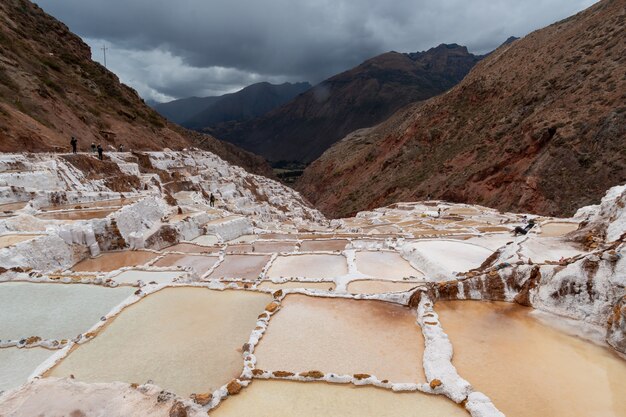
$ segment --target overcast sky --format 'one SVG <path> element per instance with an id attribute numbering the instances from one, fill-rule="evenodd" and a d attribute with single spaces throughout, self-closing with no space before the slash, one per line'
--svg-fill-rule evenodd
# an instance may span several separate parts
<path id="1" fill-rule="evenodd" d="M 468 46 L 471 52 L 481 54 L 488 52 L 512 35 L 521 36 L 580 11 L 593 4 L 594 0 L 175 0 L 35 0 L 43 9 L 65 23 L 91 46 L 94 60 L 103 61 L 102 45 L 107 45 L 107 65 L 122 81 L 136 89 L 144 99 L 166 101 L 181 97 L 218 95 L 234 91 L 255 82 L 309 81 L 313 84 L 358 64 L 368 58 L 387 51 L 412 52 L 424 50 L 442 43 L 456 43 Z"/>

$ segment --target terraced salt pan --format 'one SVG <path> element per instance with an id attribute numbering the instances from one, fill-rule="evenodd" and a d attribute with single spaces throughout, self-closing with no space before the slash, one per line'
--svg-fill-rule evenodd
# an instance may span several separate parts
<path id="1" fill-rule="evenodd" d="M 576 256 L 585 253 L 583 249 L 578 247 L 574 243 L 568 242 L 558 238 L 550 238 L 535 235 L 521 243 L 521 255 L 527 259 L 531 259 L 535 263 L 540 263 L 548 261 L 557 261 L 562 257 L 566 258 Z"/>
<path id="2" fill-rule="evenodd" d="M 206 246 L 211 246 L 216 245 L 219 243 L 219 239 L 217 236 L 211 235 L 202 235 L 192 240 L 191 242 L 195 244 Z"/>
<path id="3" fill-rule="evenodd" d="M 0 212 L 14 211 L 23 209 L 28 203 L 29 202 L 16 202 L 12 203 L 0 204 Z"/>
<path id="4" fill-rule="evenodd" d="M 391 292 L 398 292 L 407 291 L 416 287 L 417 283 L 405 282 L 382 281 L 374 280 L 357 280 L 349 283 L 347 289 L 347 291 L 353 294 L 377 294 Z"/>
<path id="5" fill-rule="evenodd" d="M 286 282 L 282 283 L 274 283 L 268 280 L 266 280 L 261 282 L 258 286 L 258 288 L 269 288 L 273 290 L 284 289 L 311 289 L 327 291 L 332 291 L 336 288 L 335 283 L 331 282 L 313 282 L 291 281 Z"/>
<path id="6" fill-rule="evenodd" d="M 181 276 L 181 272 L 171 271 L 154 271 L 132 270 L 127 270 L 113 277 L 113 280 L 119 283 L 124 283 L 135 284 L 140 280 L 146 284 L 154 282 L 159 284 L 168 283 Z"/>
<path id="7" fill-rule="evenodd" d="M 268 278 L 295 277 L 301 277 L 311 279 L 327 279 L 348 274 L 347 262 L 344 256 L 339 255 L 317 254 L 308 254 L 306 255 L 278 256 L 274 261 L 267 274 Z"/>
<path id="8" fill-rule="evenodd" d="M 423 279 L 423 274 L 414 268 L 396 252 L 374 252 L 368 251 L 366 252 L 356 252 L 356 263 L 358 271 L 373 278 L 394 281 L 400 281 L 406 278 L 415 277 L 419 279 Z"/>
<path id="9" fill-rule="evenodd" d="M 64 220 L 68 221 L 97 219 L 106 217 L 110 214 L 116 211 L 116 209 L 98 209 L 94 210 L 76 210 L 55 212 L 41 213 L 35 216 L 40 219 L 53 220 Z"/>
<path id="10" fill-rule="evenodd" d="M 129 198 L 125 199 L 121 199 L 105 200 L 89 202 L 81 202 L 48 206 L 41 209 L 43 210 L 53 210 L 76 209 L 94 208 L 109 207 L 120 207 L 131 204 L 139 200 L 141 198 Z"/>
<path id="11" fill-rule="evenodd" d="M 417 241 L 405 246 L 403 249 L 411 263 L 422 270 L 428 278 L 440 280 L 453 277 L 455 273 L 467 271 L 480 266 L 492 253 L 492 251 L 483 247 L 466 243 L 462 241 L 448 240 L 429 240 L 425 241 Z"/>
<path id="12" fill-rule="evenodd" d="M 252 243 L 256 241 L 259 237 L 259 235 L 243 235 L 238 237 L 227 242 L 229 244 L 248 243 Z"/>
<path id="13" fill-rule="evenodd" d="M 290 242 L 286 241 L 280 242 L 258 242 L 258 241 L 253 244 L 253 251 L 261 253 L 289 253 L 295 251 L 296 242 Z"/>
<path id="14" fill-rule="evenodd" d="M 578 223 L 568 222 L 549 222 L 541 225 L 541 235 L 545 237 L 558 237 L 563 236 L 578 229 Z"/>
<path id="15" fill-rule="evenodd" d="M 272 381 L 256 380 L 239 395 L 221 403 L 219 407 L 209 413 L 215 417 L 313 417 L 326 416 L 359 417 L 366 416 L 391 417 L 468 417 L 467 412 L 460 406 L 442 396 L 424 394 L 419 392 L 399 393 L 372 387 L 357 387 L 348 385 L 317 382 L 305 383 L 285 381 Z"/>
<path id="16" fill-rule="evenodd" d="M 419 382 L 425 380 L 421 364 L 424 345 L 414 312 L 404 307 L 386 302 L 314 297 L 293 294 L 286 296 L 282 303 L 282 309 L 273 317 L 265 334 L 255 351 L 258 369 L 274 371 L 279 370 L 297 372 L 316 370 L 326 373 L 347 374 L 365 373 L 394 382 Z"/>
<path id="17" fill-rule="evenodd" d="M 215 265 L 218 259 L 216 256 L 200 255 L 192 255 L 168 254 L 154 263 L 154 266 L 161 267 L 174 267 L 178 266 L 183 267 L 190 267 L 198 275 L 202 275 L 204 274 Z"/>
<path id="18" fill-rule="evenodd" d="M 223 262 L 211 273 L 210 278 L 243 279 L 254 280 L 258 278 L 267 263 L 271 257 L 270 255 L 264 255 L 260 256 L 254 255 L 226 255 Z"/>
<path id="19" fill-rule="evenodd" d="M 300 251 L 304 252 L 307 251 L 343 251 L 347 245 L 348 245 L 349 241 L 344 239 L 338 239 L 334 240 L 307 240 L 302 242 L 301 246 Z"/>
<path id="20" fill-rule="evenodd" d="M 226 249 L 226 253 L 237 254 L 249 253 L 253 252 L 253 248 L 252 244 L 236 244 L 234 245 L 228 245 Z"/>
<path id="21" fill-rule="evenodd" d="M 8 247 L 16 244 L 22 242 L 30 240 L 44 235 L 32 235 L 18 234 L 13 235 L 4 235 L 0 236 L 0 248 Z"/>
<path id="22" fill-rule="evenodd" d="M 26 349 L 14 348 L 2 348 L 0 351 L 0 392 L 14 388 L 26 382 L 28 378 L 35 370 L 38 366 L 51 356 L 55 352 L 42 348 L 30 348 Z"/>
<path id="23" fill-rule="evenodd" d="M 104 382 L 117 381 L 142 383 L 151 380 L 162 388 L 184 396 L 194 393 L 210 392 L 240 375 L 243 368 L 243 360 L 240 348 L 247 341 L 259 315 L 271 299 L 270 295 L 243 291 L 213 291 L 202 288 L 167 288 L 149 296 L 126 309 L 95 338 L 80 346 L 50 372 L 50 376 L 66 377 L 72 374 L 79 380 L 91 382 Z"/>
<path id="24" fill-rule="evenodd" d="M 134 288 L 111 288 L 82 284 L 52 284 L 17 282 L 0 283 L 0 339 L 17 340 L 32 336 L 38 336 L 44 339 L 58 339 L 72 338 L 88 330 L 117 305 L 134 292 Z"/>
<path id="25" fill-rule="evenodd" d="M 143 265 L 159 255 L 155 253 L 146 251 L 120 251 L 118 252 L 110 252 L 104 253 L 97 257 L 86 259 L 78 263 L 71 268 L 73 271 L 90 272 L 98 272 L 96 271 L 108 272 L 116 270 L 124 267 L 137 266 Z"/>
<path id="26" fill-rule="evenodd" d="M 196 244 L 188 243 L 179 243 L 165 248 L 161 250 L 164 252 L 172 252 L 195 253 L 216 253 L 220 251 L 222 247 L 210 246 L 204 246 Z"/>
<path id="27" fill-rule="evenodd" d="M 532 417 L 540 416 L 569 417 L 586 417 L 593 416 L 614 417 L 626 415 L 626 363 L 609 349 L 563 333 L 543 324 L 529 313 L 533 310 L 513 304 L 487 302 L 456 301 L 452 302 L 438 302 L 435 306 L 444 330 L 449 336 L 454 348 L 453 362 L 462 377 L 470 381 L 475 388 L 489 396 L 495 405 L 507 416 Z"/>

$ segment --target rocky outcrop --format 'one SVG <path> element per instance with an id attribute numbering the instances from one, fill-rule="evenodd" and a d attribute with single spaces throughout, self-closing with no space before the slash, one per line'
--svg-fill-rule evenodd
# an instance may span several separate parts
<path id="1" fill-rule="evenodd" d="M 458 83 L 481 58 L 469 53 L 465 47 L 454 44 L 448 45 L 443 44 L 427 51 L 408 54 L 389 52 L 370 59 L 354 68 L 327 79 L 288 103 L 256 119 L 240 123 L 227 123 L 214 126 L 208 131 L 217 138 L 228 141 L 273 161 L 295 161 L 307 163 L 315 159 L 334 143 L 353 130 L 374 125 L 384 120 L 406 104 L 427 99 L 443 92 Z"/>
<path id="2" fill-rule="evenodd" d="M 345 217 L 357 212 L 401 201 L 419 201 L 428 197 L 450 201 L 476 203 L 508 211 L 570 216 L 580 207 L 598 201 L 608 187 L 623 183 L 626 178 L 626 111 L 623 94 L 626 89 L 626 80 L 621 69 L 624 65 L 626 10 L 623 0 L 603 0 L 580 13 L 499 48 L 477 64 L 463 81 L 446 93 L 419 104 L 407 106 L 376 127 L 352 133 L 329 149 L 306 169 L 296 187 L 327 216 Z"/>
<path id="3" fill-rule="evenodd" d="M 626 354 L 626 297 L 622 297 L 614 307 L 612 313 L 609 317 L 608 321 L 607 338 L 607 342 L 616 349 L 616 350 Z"/>

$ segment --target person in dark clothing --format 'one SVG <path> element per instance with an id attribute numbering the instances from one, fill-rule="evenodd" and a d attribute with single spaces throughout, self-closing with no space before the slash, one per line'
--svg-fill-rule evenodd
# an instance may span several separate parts
<path id="1" fill-rule="evenodd" d="M 215 197 L 212 192 L 210 195 L 210 207 L 214 207 L 215 205 Z"/>
<path id="2" fill-rule="evenodd" d="M 97 152 L 97 148 L 95 143 L 93 142 L 92 141 L 91 148 L 92 153 L 96 154 L 95 153 Z"/>
<path id="3" fill-rule="evenodd" d="M 98 158 L 101 160 L 103 160 L 103 149 L 101 145 L 102 144 L 98 144 L 97 148 Z"/>
<path id="4" fill-rule="evenodd" d="M 120 144 L 118 150 L 120 152 L 124 152 L 124 145 L 122 144 Z"/>
<path id="5" fill-rule="evenodd" d="M 519 234 L 526 235 L 535 225 L 535 223 L 533 219 L 529 220 L 526 226 L 525 227 L 517 226 L 514 230 L 514 236 L 516 236 Z"/>
<path id="6" fill-rule="evenodd" d="M 70 142 L 70 143 L 72 147 L 72 153 L 76 154 L 77 152 L 77 140 L 73 135 Z"/>

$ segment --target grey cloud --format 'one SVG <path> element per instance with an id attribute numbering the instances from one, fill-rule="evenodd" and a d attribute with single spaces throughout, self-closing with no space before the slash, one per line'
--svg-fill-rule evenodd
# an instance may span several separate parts
<path id="1" fill-rule="evenodd" d="M 385 2 L 378 0 L 181 0 L 176 2 L 163 0 L 39 0 L 39 5 L 61 20 L 95 47 L 103 41 L 111 44 L 109 67 L 147 98 L 165 98 L 224 93 L 257 81 L 309 81 L 313 83 L 353 66 L 370 57 L 389 50 L 409 52 L 424 50 L 443 42 L 465 44 L 474 53 L 487 53 L 511 35 L 520 36 L 577 12 L 593 4 L 595 0 L 472 0 L 398 0 Z M 94 57 L 99 58 L 98 50 L 94 49 Z"/>

